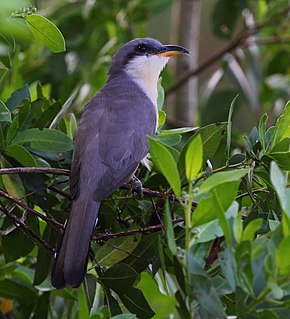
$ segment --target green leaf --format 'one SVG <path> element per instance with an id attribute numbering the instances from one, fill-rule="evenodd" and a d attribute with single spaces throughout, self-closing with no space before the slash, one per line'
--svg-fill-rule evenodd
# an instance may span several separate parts
<path id="1" fill-rule="evenodd" d="M 136 314 L 138 318 L 147 319 L 152 318 L 155 314 L 150 307 L 143 294 L 139 289 L 135 288 L 128 289 L 124 294 L 120 294 L 119 296 L 126 308 L 131 312 Z"/>
<path id="2" fill-rule="evenodd" d="M 141 234 L 136 235 L 110 239 L 97 251 L 95 255 L 95 259 L 97 260 L 99 265 L 104 266 L 111 266 L 121 261 L 130 255 L 138 245 L 141 239 Z"/>
<path id="3" fill-rule="evenodd" d="M 133 269 L 139 273 L 140 273 L 145 270 L 155 256 L 156 256 L 158 247 L 159 239 L 159 234 L 157 233 L 153 233 L 146 235 L 142 235 L 142 239 L 137 247 L 134 251 L 134 256 L 129 256 L 124 260 L 121 262 L 127 264 L 133 268 Z"/>
<path id="4" fill-rule="evenodd" d="M 204 160 L 211 159 L 215 154 L 219 146 L 221 140 L 225 132 L 227 126 L 227 122 L 223 122 L 221 123 L 211 124 L 201 128 L 196 132 L 194 134 L 187 142 L 183 148 L 178 161 L 178 168 L 181 175 L 185 172 L 185 156 L 188 147 L 193 139 L 195 138 L 196 134 L 198 134 L 201 136 L 203 149 L 203 154 Z"/>
<path id="5" fill-rule="evenodd" d="M 63 36 L 59 29 L 50 21 L 44 17 L 36 14 L 28 15 L 25 18 L 28 27 L 32 33 L 40 42 L 46 46 L 53 52 L 61 52 L 65 51 L 65 41 Z"/>
<path id="6" fill-rule="evenodd" d="M 18 89 L 14 92 L 11 94 L 10 98 L 6 101 L 6 105 L 10 111 L 11 111 L 18 106 L 22 105 L 24 99 L 32 100 L 31 99 L 31 98 L 28 85 L 27 84 L 22 87 Z"/>
<path id="7" fill-rule="evenodd" d="M 121 314 L 110 318 L 113 319 L 137 319 L 136 315 L 127 313 L 125 314 Z"/>
<path id="8" fill-rule="evenodd" d="M 4 103 L 0 100 L 0 122 L 9 122 L 13 121 L 11 119 L 11 114 L 9 110 Z"/>
<path id="9" fill-rule="evenodd" d="M 257 232 L 261 227 L 263 223 L 263 219 L 261 218 L 259 218 L 252 221 L 248 224 L 243 232 L 241 241 L 242 240 L 243 241 L 249 240 L 247 241 L 253 241 Z"/>
<path id="10" fill-rule="evenodd" d="M 200 135 L 196 135 L 194 139 L 192 139 L 192 140 L 188 146 L 187 149 L 185 156 L 185 165 L 186 175 L 188 182 L 191 182 L 196 179 L 202 167 L 203 161 L 203 156 L 202 141 Z"/>
<path id="11" fill-rule="evenodd" d="M 158 127 L 159 127 L 163 126 L 166 120 L 166 113 L 164 111 L 160 110 L 158 110 Z"/>
<path id="12" fill-rule="evenodd" d="M 18 133 L 19 127 L 18 116 L 16 116 L 13 120 L 11 124 L 9 126 L 7 130 L 6 137 L 6 143 L 9 144 L 10 144 L 12 140 L 16 135 Z"/>
<path id="13" fill-rule="evenodd" d="M 165 208 L 165 217 L 166 235 L 169 248 L 173 255 L 176 255 L 177 253 L 177 247 L 176 245 L 174 231 L 172 222 L 171 217 L 169 204 L 168 199 L 166 199 Z"/>
<path id="14" fill-rule="evenodd" d="M 268 116 L 269 115 L 265 114 L 261 117 L 259 124 L 258 131 L 259 129 L 259 136 L 261 145 L 264 152 L 264 154 L 267 150 L 266 135 L 266 126 L 268 118 Z"/>
<path id="15" fill-rule="evenodd" d="M 165 94 L 164 90 L 161 83 L 162 82 L 162 78 L 161 76 L 158 80 L 157 85 L 158 96 L 157 101 L 158 110 L 162 110 L 164 102 Z"/>
<path id="16" fill-rule="evenodd" d="M 195 131 L 199 128 L 195 127 L 182 127 L 184 128 L 180 128 L 165 130 L 161 131 L 158 135 L 160 137 L 171 136 L 175 135 L 184 134 L 190 132 Z"/>
<path id="17" fill-rule="evenodd" d="M 273 148 L 279 142 L 283 139 L 290 136 L 290 100 L 286 105 L 282 113 L 278 119 L 277 119 L 275 127 L 272 145 Z"/>
<path id="18" fill-rule="evenodd" d="M 39 247 L 38 250 L 37 257 L 37 261 L 35 267 L 35 271 L 33 283 L 34 286 L 39 285 L 46 279 L 49 273 L 51 260 L 54 254 L 43 247 Z M 49 226 L 46 226 L 42 236 L 45 241 L 50 243 L 51 245 L 53 244 L 57 245 L 58 235 L 56 231 Z"/>
<path id="19" fill-rule="evenodd" d="M 289 275 L 290 273 L 290 257 L 289 253 L 290 241 L 290 236 L 288 236 L 281 241 L 276 252 L 276 262 L 278 269 L 280 275 Z"/>
<path id="20" fill-rule="evenodd" d="M 209 192 L 206 197 L 201 198 L 198 203 L 197 207 L 192 217 L 192 223 L 193 227 L 198 227 L 196 226 L 202 225 L 211 221 L 218 218 L 217 211 L 216 213 L 217 197 L 219 201 L 219 211 L 218 213 L 220 217 L 221 211 L 227 212 L 225 210 L 229 209 L 235 198 L 239 187 L 240 181 L 232 181 L 230 182 L 226 182 L 222 184 L 217 185 L 212 189 Z M 228 226 L 222 225 L 226 227 Z M 226 228 L 222 231 L 226 230 Z"/>
<path id="21" fill-rule="evenodd" d="M 172 188 L 176 196 L 180 198 L 181 188 L 181 184 L 179 175 L 176 163 L 173 157 L 168 149 L 164 145 L 149 136 L 148 138 L 150 149 L 150 153 L 153 161 L 157 168 L 164 176 L 167 180 L 169 184 Z"/>
<path id="22" fill-rule="evenodd" d="M 81 285 L 78 290 L 78 310 L 79 318 L 89 318 L 89 314 L 90 314 L 89 308 L 87 302 L 86 293 L 83 285 Z"/>
<path id="23" fill-rule="evenodd" d="M 117 315 L 118 317 L 118 314 L 122 313 L 122 311 L 117 301 L 112 295 L 110 290 L 108 289 L 104 289 L 106 301 L 110 315 L 112 316 Z"/>
<path id="24" fill-rule="evenodd" d="M 100 276 L 98 280 L 104 285 L 108 288 L 113 290 L 118 293 L 124 293 L 131 287 L 139 280 L 139 275 L 132 267 L 127 264 L 123 263 L 119 263 L 111 267 L 107 270 L 105 272 L 102 276 Z"/>
<path id="25" fill-rule="evenodd" d="M 24 166 L 28 167 L 32 167 L 36 166 L 36 162 L 34 158 L 23 146 L 16 144 L 11 144 L 13 145 L 9 145 L 5 150 L 5 154 L 13 158 L 17 161 Z"/>
<path id="26" fill-rule="evenodd" d="M 27 144 L 32 148 L 40 151 L 61 152 L 68 151 L 73 149 L 73 144 L 71 139 L 66 135 L 60 131 L 52 129 L 46 129 L 40 130 L 37 128 L 33 128 L 18 133 L 13 140 L 13 144 Z"/>
<path id="27" fill-rule="evenodd" d="M 20 180 L 19 174 L 6 174 L 1 176 L 4 185 L 7 192 L 12 196 L 19 199 L 23 197 L 25 194 L 25 189 L 21 179 Z M 2 156 L 0 160 L 1 169 L 2 168 L 7 168 L 12 167 L 8 161 Z"/>
<path id="28" fill-rule="evenodd" d="M 227 133 L 226 154 L 227 152 L 227 161 L 229 161 L 230 157 L 231 138 L 232 130 L 232 115 L 233 113 L 236 100 L 238 97 L 238 95 L 237 94 L 231 103 L 229 110 L 228 118 Z"/>
<path id="29" fill-rule="evenodd" d="M 214 174 L 207 179 L 205 181 L 201 186 L 198 193 L 199 195 L 208 192 L 212 189 L 219 185 L 232 182 L 239 181 L 248 173 L 249 173 L 249 168 L 244 168 L 246 169 L 239 169 L 222 172 L 217 172 L 219 173 Z"/>
<path id="30" fill-rule="evenodd" d="M 270 171 L 270 178 L 274 188 L 276 190 L 280 203 L 281 206 L 284 212 L 290 217 L 290 190 L 286 188 L 287 184 L 287 180 L 286 178 L 280 170 L 278 166 L 275 162 L 271 162 Z"/>

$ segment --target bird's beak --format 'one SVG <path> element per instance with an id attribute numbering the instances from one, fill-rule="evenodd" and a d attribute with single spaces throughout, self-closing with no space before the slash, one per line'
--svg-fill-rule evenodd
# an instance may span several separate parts
<path id="1" fill-rule="evenodd" d="M 156 52 L 155 55 L 161 57 L 169 57 L 174 56 L 180 54 L 190 54 L 190 52 L 188 50 L 181 46 L 173 45 L 165 45 L 161 47 L 161 49 Z"/>

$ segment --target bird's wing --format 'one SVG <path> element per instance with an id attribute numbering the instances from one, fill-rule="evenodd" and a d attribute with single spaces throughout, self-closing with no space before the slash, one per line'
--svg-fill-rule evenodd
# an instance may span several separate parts
<path id="1" fill-rule="evenodd" d="M 153 105 L 147 97 L 142 93 L 138 87 L 133 90 L 120 89 L 111 86 L 110 88 L 114 95 L 108 97 L 105 90 L 93 98 L 87 105 L 81 120 L 75 146 L 71 177 L 72 197 L 77 196 L 79 189 L 85 189 L 89 192 L 88 188 L 93 192 L 95 200 L 101 200 L 108 196 L 130 178 L 136 169 L 141 160 L 145 157 L 148 151 L 147 135 L 154 135 L 156 120 L 156 113 Z"/>

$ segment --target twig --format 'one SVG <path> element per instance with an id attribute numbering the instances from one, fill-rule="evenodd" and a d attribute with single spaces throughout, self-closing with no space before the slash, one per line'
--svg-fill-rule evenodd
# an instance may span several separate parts
<path id="1" fill-rule="evenodd" d="M 258 32 L 262 28 L 266 26 L 273 18 L 278 17 L 282 17 L 289 14 L 290 5 L 288 5 L 275 15 L 264 21 L 259 23 L 257 23 L 249 28 L 246 28 L 237 34 L 237 35 L 228 45 L 212 54 L 208 59 L 203 62 L 197 67 L 185 73 L 172 84 L 166 91 L 166 96 L 172 93 L 185 83 L 189 78 L 198 74 L 210 66 L 214 63 L 222 58 L 225 54 L 230 52 L 237 48 L 237 47 L 246 43 L 245 40 Z"/>
<path id="2" fill-rule="evenodd" d="M 51 168 L 31 167 L 15 167 L 11 168 L 4 168 L 0 169 L 0 175 L 10 174 L 25 173 L 34 173 L 49 174 L 62 175 L 69 176 L 70 172 L 70 170 L 66 169 L 55 168 Z"/>
<path id="3" fill-rule="evenodd" d="M 130 236 L 135 235 L 141 233 L 149 233 L 156 232 L 162 230 L 165 226 L 165 224 L 157 224 L 159 225 L 150 226 L 142 228 L 124 231 L 119 232 L 115 233 L 102 233 L 93 235 L 92 238 L 94 240 L 98 240 L 96 241 L 102 240 L 106 240 L 112 238 Z M 179 218 L 174 220 L 171 222 L 174 224 L 184 223 L 184 219 L 183 218 Z"/>
<path id="4" fill-rule="evenodd" d="M 63 225 L 55 220 L 56 219 L 46 217 L 46 216 L 41 214 L 30 207 L 20 200 L 10 195 L 1 189 L 0 190 L 0 196 L 10 200 L 19 206 L 43 220 L 52 227 L 57 230 L 60 228 L 61 230 L 63 227 Z"/>
<path id="5" fill-rule="evenodd" d="M 0 205 L 0 210 L 7 216 L 13 220 L 16 226 L 17 227 L 21 226 L 21 227 L 35 239 L 46 249 L 47 249 L 52 252 L 55 250 L 45 241 L 37 234 L 31 229 L 20 219 L 15 215 L 7 210 L 3 205 Z"/>

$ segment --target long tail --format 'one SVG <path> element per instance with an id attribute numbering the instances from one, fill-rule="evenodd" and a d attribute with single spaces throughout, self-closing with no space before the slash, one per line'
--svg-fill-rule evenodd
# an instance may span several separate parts
<path id="1" fill-rule="evenodd" d="M 52 284 L 55 288 L 60 289 L 66 286 L 75 287 L 79 287 L 83 280 L 86 272 L 89 254 L 90 242 L 91 235 L 97 219 L 100 203 L 92 200 L 84 201 L 78 199 L 73 202 L 71 211 L 64 233 L 62 240 L 57 250 L 56 256 L 52 270 L 51 279 Z"/>

